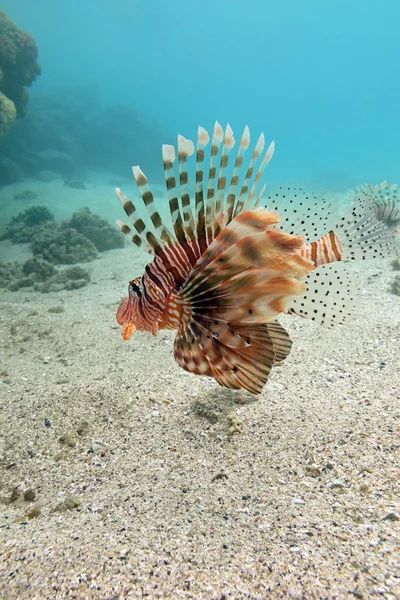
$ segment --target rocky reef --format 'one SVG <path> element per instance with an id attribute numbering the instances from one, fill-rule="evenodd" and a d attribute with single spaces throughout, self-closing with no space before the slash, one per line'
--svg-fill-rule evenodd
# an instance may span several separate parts
<path id="1" fill-rule="evenodd" d="M 30 34 L 17 27 L 8 17 L 4 11 L 0 9 L 0 136 L 6 135 L 16 118 L 21 118 L 25 116 L 27 108 L 28 95 L 26 90 L 41 72 L 40 66 L 37 61 L 38 49 L 35 42 Z"/>
<path id="2" fill-rule="evenodd" d="M 104 219 L 97 215 L 92 213 L 88 207 L 84 207 L 72 215 L 72 217 L 67 223 L 69 228 L 73 228 L 91 241 L 99 252 L 103 252 L 112 249 L 124 247 L 124 239 L 120 232 L 117 228 L 113 227 Z"/>
<path id="3" fill-rule="evenodd" d="M 54 265 L 43 259 L 36 257 L 27 261 L 22 265 L 16 262 L 8 262 L 0 261 L 0 288 L 5 288 L 11 291 L 38 291 L 43 293 L 56 292 L 63 290 L 71 290 L 78 289 L 86 285 L 90 282 L 90 274 L 84 269 L 78 266 L 68 267 L 61 270 L 56 269 Z"/>
<path id="4" fill-rule="evenodd" d="M 10 222 L 0 236 L 0 241 L 3 240 L 9 239 L 16 243 L 30 243 L 42 232 L 43 226 L 47 226 L 49 221 L 54 221 L 54 217 L 47 207 L 38 205 L 29 208 L 12 218 Z"/>
<path id="5" fill-rule="evenodd" d="M 47 207 L 38 205 L 29 208 L 13 217 L 0 236 L 0 240 L 10 240 L 14 243 L 29 243 L 34 257 L 23 263 L 0 261 L 0 288 L 5 288 L 11 291 L 39 291 L 44 293 L 57 291 L 78 289 L 90 282 L 90 275 L 86 270 L 75 264 L 79 262 L 88 262 L 98 257 L 99 253 L 110 249 L 123 247 L 124 239 L 121 233 L 98 215 L 94 214 L 86 207 L 73 214 L 72 218 L 61 222 L 56 222 L 53 215 Z M 59 265 L 75 265 L 68 267 L 59 269 Z"/>
<path id="6" fill-rule="evenodd" d="M 74 265 L 81 262 L 88 262 L 98 257 L 99 253 L 124 246 L 124 238 L 120 231 L 112 226 L 108 222 L 85 207 L 74 213 L 70 219 L 60 222 L 56 222 L 53 215 L 47 207 L 38 205 L 29 208 L 13 217 L 0 236 L 0 240 L 10 240 L 14 243 L 29 243 L 33 257 L 23 264 L 0 262 L 0 287 L 13 291 L 21 289 L 30 289 L 43 292 L 56 291 L 64 289 L 77 289 L 90 282 L 90 276 L 82 267 L 75 266 L 58 271 L 57 265 Z"/>

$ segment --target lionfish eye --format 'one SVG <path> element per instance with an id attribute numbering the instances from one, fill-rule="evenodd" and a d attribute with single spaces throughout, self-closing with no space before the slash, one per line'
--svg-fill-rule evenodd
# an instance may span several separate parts
<path id="1" fill-rule="evenodd" d="M 139 298 L 142 296 L 142 292 L 140 287 L 136 283 L 132 283 L 130 287 L 130 290 L 131 292 L 136 294 Z"/>

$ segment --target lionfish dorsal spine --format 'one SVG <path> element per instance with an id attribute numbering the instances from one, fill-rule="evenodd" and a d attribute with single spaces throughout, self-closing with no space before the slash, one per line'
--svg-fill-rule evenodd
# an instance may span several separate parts
<path id="1" fill-rule="evenodd" d="M 235 205 L 239 183 L 239 175 L 243 162 L 244 154 L 249 146 L 250 142 L 250 132 L 248 126 L 246 125 L 243 132 L 239 145 L 232 174 L 226 202 L 226 217 L 228 223 L 232 220 L 235 210 Z"/>
<path id="2" fill-rule="evenodd" d="M 130 220 L 136 232 L 131 238 L 131 241 L 138 247 L 148 253 L 153 254 L 154 250 L 148 242 L 146 238 L 146 231 L 147 229 L 145 224 L 141 218 L 136 216 L 138 213 L 136 206 L 125 196 L 119 188 L 115 188 L 115 192 L 126 214 Z M 130 227 L 118 219 L 116 222 L 120 229 L 126 236 L 130 236 L 132 231 Z"/>
<path id="3" fill-rule="evenodd" d="M 275 143 L 276 142 L 272 141 L 264 155 L 259 168 L 254 178 L 253 184 L 249 194 L 249 201 L 251 202 L 255 195 L 257 186 L 262 176 L 264 170 L 272 158 L 274 154 L 275 148 Z M 253 204 L 253 208 L 256 208 L 259 204 L 261 198 L 266 188 L 266 184 L 264 184 L 257 197 Z"/>
<path id="4" fill-rule="evenodd" d="M 251 200 L 254 195 L 254 190 L 253 193 L 249 193 L 249 185 L 252 178 L 255 164 L 263 150 L 265 145 L 265 138 L 262 132 L 256 144 L 254 149 L 242 183 L 240 192 L 239 197 L 236 203 L 235 216 L 240 213 L 251 208 Z"/>
<path id="5" fill-rule="evenodd" d="M 207 241 L 205 235 L 205 213 L 204 190 L 204 168 L 205 149 L 209 142 L 209 133 L 203 128 L 199 126 L 198 130 L 196 152 L 196 177 L 195 200 L 196 228 L 196 235 L 199 246 L 200 252 L 202 254 L 207 247 Z"/>
<path id="6" fill-rule="evenodd" d="M 149 187 L 147 178 L 139 166 L 134 166 L 132 169 L 135 180 L 142 198 L 143 204 L 145 205 L 151 221 L 160 239 L 158 243 L 162 240 L 163 244 L 172 247 L 176 243 L 171 233 L 165 225 L 156 207 L 154 197 Z M 146 239 L 152 239 L 150 234 L 146 232 Z"/>
<path id="7" fill-rule="evenodd" d="M 189 181 L 187 166 L 187 158 L 194 154 L 194 145 L 192 141 L 179 134 L 178 137 L 178 165 L 179 171 L 180 193 L 185 234 L 188 240 L 195 244 L 195 221 L 193 216 L 191 199 L 188 185 Z"/>
<path id="8" fill-rule="evenodd" d="M 225 208 L 226 175 L 226 171 L 228 166 L 230 150 L 234 147 L 235 141 L 232 129 L 228 123 L 224 133 L 223 146 L 221 156 L 220 163 L 215 204 L 214 231 L 216 236 L 224 226 L 226 221 L 224 212 Z"/>
<path id="9" fill-rule="evenodd" d="M 215 236 L 214 228 L 215 214 L 215 199 L 216 195 L 215 186 L 217 179 L 217 169 L 216 165 L 218 161 L 219 151 L 224 135 L 221 125 L 216 120 L 212 137 L 211 148 L 207 190 L 206 209 L 206 233 L 208 246 L 211 243 Z"/>
<path id="10" fill-rule="evenodd" d="M 175 149 L 173 145 L 164 144 L 162 147 L 162 155 L 166 187 L 167 191 L 170 213 L 175 234 L 178 241 L 180 241 L 185 237 L 182 226 L 183 221 L 176 191 L 176 179 L 174 171 L 174 164 L 176 157 Z"/>
<path id="11" fill-rule="evenodd" d="M 213 129 L 210 152 L 206 159 L 206 147 L 210 141 L 210 136 L 204 128 L 198 127 L 196 147 L 196 161 L 195 198 L 191 197 L 190 188 L 190 177 L 188 171 L 188 158 L 195 153 L 195 147 L 192 141 L 178 134 L 177 149 L 171 145 L 162 145 L 162 154 L 169 209 L 173 227 L 168 228 L 159 211 L 145 175 L 138 166 L 131 168 L 144 205 L 150 218 L 150 222 L 139 214 L 138 207 L 118 189 L 117 194 L 126 213 L 131 221 L 133 228 L 120 222 L 118 224 L 122 232 L 130 237 L 137 246 L 150 253 L 158 255 L 166 265 L 169 259 L 183 261 L 193 266 L 221 231 L 225 227 L 242 212 L 252 209 L 259 202 L 263 189 L 256 198 L 256 186 L 263 170 L 273 154 L 273 144 L 268 148 L 256 173 L 256 166 L 263 154 L 265 141 L 262 133 L 254 147 L 248 166 L 244 165 L 244 156 L 250 145 L 250 132 L 246 125 L 234 156 L 229 156 L 236 143 L 229 123 L 225 129 L 216 121 Z"/>
<path id="12" fill-rule="evenodd" d="M 190 235 L 188 235 L 185 227 L 177 191 L 176 179 L 174 171 L 174 164 L 176 159 L 175 148 L 171 145 L 162 145 L 162 151 L 166 185 L 168 196 L 169 206 L 173 227 L 177 242 L 172 250 L 176 255 L 180 255 L 184 254 L 184 260 L 192 265 L 198 258 L 196 249 L 190 243 Z M 190 141 L 185 139 L 184 150 L 185 153 L 190 150 Z"/>

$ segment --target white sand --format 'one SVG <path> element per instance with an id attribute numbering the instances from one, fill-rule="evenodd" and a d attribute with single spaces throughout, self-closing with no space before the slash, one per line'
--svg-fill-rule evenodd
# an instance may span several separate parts
<path id="1" fill-rule="evenodd" d="M 161 332 L 156 338 L 137 332 L 129 343 L 122 342 L 113 312 L 131 277 L 141 274 L 143 256 L 129 245 L 83 267 L 91 271 L 92 283 L 82 290 L 49 294 L 0 292 L 0 369 L 3 381 L 0 385 L 0 598 L 192 598 L 221 600 L 231 598 L 400 598 L 400 522 L 385 516 L 400 516 L 400 298 L 387 292 L 394 275 L 388 261 L 354 264 L 353 273 L 364 285 L 353 323 L 331 331 L 296 318 L 282 318 L 295 343 L 284 365 L 275 369 L 261 397 L 226 391 L 210 380 L 187 374 L 175 364 L 172 353 L 173 332 Z M 27 489 L 35 492 L 32 502 L 22 498 Z M 90 189 L 79 205 L 89 204 Z M 64 313 L 48 312 L 62 305 Z M 228 434 L 232 421 L 238 431 Z M 9 251 L 3 242 L 1 257 Z M 121 216 L 115 203 L 115 217 Z"/>

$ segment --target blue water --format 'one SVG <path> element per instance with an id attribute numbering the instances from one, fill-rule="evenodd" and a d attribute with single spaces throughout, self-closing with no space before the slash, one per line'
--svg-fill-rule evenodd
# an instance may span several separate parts
<path id="1" fill-rule="evenodd" d="M 268 174 L 274 181 L 292 179 L 313 181 L 338 190 L 368 182 L 375 183 L 385 179 L 391 182 L 399 180 L 400 162 L 399 132 L 400 79 L 399 74 L 400 38 L 398 34 L 400 7 L 398 0 L 385 0 L 381 3 L 362 0 L 337 0 L 329 2 L 318 0 L 246 0 L 203 0 L 197 3 L 190 0 L 71 0 L 67 2 L 50 0 L 3 0 L 2 7 L 16 24 L 30 32 L 38 45 L 42 74 L 29 90 L 31 99 L 50 92 L 60 86 L 95 86 L 101 106 L 131 105 L 141 114 L 156 120 L 168 132 L 194 137 L 198 123 L 210 129 L 216 117 L 222 123 L 230 122 L 237 134 L 247 122 L 254 135 L 263 130 L 268 140 L 275 139 L 278 148 Z"/>

